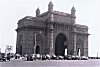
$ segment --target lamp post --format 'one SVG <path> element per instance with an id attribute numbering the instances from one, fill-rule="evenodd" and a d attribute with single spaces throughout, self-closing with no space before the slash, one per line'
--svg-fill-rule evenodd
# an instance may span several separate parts
<path id="1" fill-rule="evenodd" d="M 35 55 L 36 47 L 36 39 L 37 33 L 35 33 L 35 42 L 34 49 L 34 53 Z M 39 33 L 41 34 L 41 30 Z"/>

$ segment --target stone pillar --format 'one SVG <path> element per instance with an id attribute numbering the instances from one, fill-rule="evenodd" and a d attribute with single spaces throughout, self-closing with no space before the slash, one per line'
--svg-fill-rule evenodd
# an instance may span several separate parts
<path id="1" fill-rule="evenodd" d="M 85 36 L 84 43 L 84 56 L 88 57 L 88 36 Z"/>
<path id="2" fill-rule="evenodd" d="M 50 53 L 49 53 L 51 56 L 54 55 L 53 46 L 53 30 L 51 30 L 50 33 L 50 38 L 49 41 L 50 39 L 49 45 L 50 43 Z"/>
<path id="3" fill-rule="evenodd" d="M 74 36 L 74 56 L 78 55 L 77 54 L 76 46 L 77 36 L 76 29 L 73 31 L 75 31 Z"/>

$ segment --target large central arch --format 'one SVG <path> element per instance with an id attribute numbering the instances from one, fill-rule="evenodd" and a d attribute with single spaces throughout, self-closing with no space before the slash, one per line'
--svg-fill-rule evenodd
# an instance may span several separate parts
<path id="1" fill-rule="evenodd" d="M 59 55 L 64 56 L 65 52 L 65 48 L 67 48 L 67 44 L 66 46 L 67 42 L 67 39 L 65 35 L 61 33 L 57 35 L 55 45 L 55 55 L 58 56 Z"/>

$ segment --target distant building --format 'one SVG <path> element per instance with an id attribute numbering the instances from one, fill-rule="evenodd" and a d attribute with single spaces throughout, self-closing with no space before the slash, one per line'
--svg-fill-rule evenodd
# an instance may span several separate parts
<path id="1" fill-rule="evenodd" d="M 8 54 L 6 53 L 11 53 L 11 52 L 13 48 L 14 47 L 10 45 L 6 45 L 5 53 Z"/>
<path id="2" fill-rule="evenodd" d="M 79 53 L 79 49 L 80 51 L 81 56 L 88 56 L 88 26 L 77 24 L 75 24 L 76 15 L 75 14 L 76 10 L 73 5 L 71 10 L 71 14 L 57 11 L 56 12 L 53 8 L 53 3 L 51 2 L 49 2 L 48 7 L 48 11 L 41 14 L 40 15 L 40 10 L 41 9 L 37 8 L 36 13 L 36 17 L 28 16 L 27 16 L 23 18 L 18 21 L 18 28 L 16 29 L 17 33 L 17 37 L 16 52 L 17 53 L 22 55 L 27 54 L 39 53 L 40 54 L 47 54 L 54 55 L 52 54 L 59 55 L 64 55 L 65 51 L 66 48 L 67 50 L 67 54 L 70 55 L 78 55 Z"/>

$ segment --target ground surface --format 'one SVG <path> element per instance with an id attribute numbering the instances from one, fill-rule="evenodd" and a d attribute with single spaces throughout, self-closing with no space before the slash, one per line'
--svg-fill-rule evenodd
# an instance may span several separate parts
<path id="1" fill-rule="evenodd" d="M 43 61 L 39 60 L 35 61 L 29 61 L 17 60 L 13 60 L 4 62 L 0 62 L 0 67 L 100 67 L 100 59 L 90 59 L 88 60 L 47 60 Z"/>

